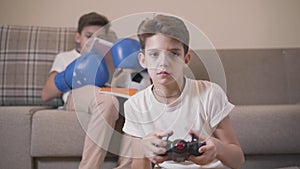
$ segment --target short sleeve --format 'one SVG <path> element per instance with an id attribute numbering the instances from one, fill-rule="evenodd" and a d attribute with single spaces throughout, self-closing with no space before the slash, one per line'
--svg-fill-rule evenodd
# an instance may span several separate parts
<path id="1" fill-rule="evenodd" d="M 139 125 L 140 121 L 138 117 L 138 113 L 140 112 L 137 112 L 136 108 L 132 103 L 130 99 L 129 98 L 124 104 L 125 124 L 124 122 L 123 130 L 125 133 L 136 137 L 142 137 L 144 136 L 142 131 L 140 127 L 141 124 L 140 123 Z"/>
<path id="2" fill-rule="evenodd" d="M 52 67 L 50 71 L 50 73 L 55 71 L 60 72 L 62 72 L 65 68 L 65 64 L 63 63 L 65 63 L 64 59 L 64 55 L 62 54 L 58 54 L 55 59 L 52 65 Z"/>
<path id="3" fill-rule="evenodd" d="M 234 105 L 228 101 L 228 99 L 225 93 L 222 88 L 218 85 L 214 83 L 212 83 L 208 99 L 209 99 L 207 110 L 208 110 L 208 115 L 210 118 L 210 126 L 213 128 L 217 126 L 232 110 L 234 107 Z"/>
<path id="4" fill-rule="evenodd" d="M 54 71 L 60 72 L 64 71 L 69 64 L 73 61 L 80 56 L 80 53 L 77 52 L 76 49 L 73 49 L 73 50 L 65 52 L 63 52 L 57 55 L 52 65 L 52 67 L 50 71 L 50 73 Z"/>

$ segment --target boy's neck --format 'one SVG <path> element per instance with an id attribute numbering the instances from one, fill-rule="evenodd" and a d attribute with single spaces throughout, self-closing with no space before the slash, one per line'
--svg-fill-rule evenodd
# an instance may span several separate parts
<path id="1" fill-rule="evenodd" d="M 184 78 L 179 82 L 178 83 L 166 86 L 162 86 L 161 84 L 158 88 L 156 85 L 154 85 L 152 90 L 154 95 L 158 100 L 159 101 L 164 103 L 168 103 L 173 101 L 177 99 L 181 94 L 184 88 L 186 79 Z"/>

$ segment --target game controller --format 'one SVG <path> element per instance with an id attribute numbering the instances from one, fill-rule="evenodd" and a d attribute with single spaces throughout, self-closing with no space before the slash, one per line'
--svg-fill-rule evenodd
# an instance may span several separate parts
<path id="1" fill-rule="evenodd" d="M 172 160 L 176 162 L 183 162 L 188 159 L 188 158 L 190 155 L 199 156 L 203 154 L 198 152 L 200 151 L 198 151 L 200 147 L 206 145 L 206 143 L 205 142 L 201 142 L 196 139 L 194 135 L 192 135 L 192 139 L 191 142 L 187 142 L 187 141 L 181 139 L 177 139 L 173 141 L 169 141 L 169 136 L 168 134 L 166 141 L 167 141 L 167 145 L 165 146 L 166 150 L 167 150 L 165 154 L 159 154 L 159 156 L 163 156 L 167 155 L 168 156 L 168 160 Z"/>

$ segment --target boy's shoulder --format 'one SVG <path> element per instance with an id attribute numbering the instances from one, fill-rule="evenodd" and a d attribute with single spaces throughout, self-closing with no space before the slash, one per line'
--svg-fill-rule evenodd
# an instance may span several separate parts
<path id="1" fill-rule="evenodd" d="M 206 80 L 201 80 L 189 79 L 190 83 L 191 83 L 197 86 L 201 93 L 204 92 L 210 92 L 216 90 L 220 90 L 220 89 L 222 90 L 220 86 L 217 83 Z"/>
<path id="2" fill-rule="evenodd" d="M 125 106 L 126 107 L 130 105 L 132 107 L 142 107 L 148 103 L 150 102 L 150 97 L 149 97 L 151 90 L 151 86 L 153 85 L 151 85 L 146 88 L 139 91 L 135 94 L 131 96 L 126 100 L 124 104 Z"/>
<path id="3" fill-rule="evenodd" d="M 55 60 L 57 62 L 70 62 L 79 57 L 80 55 L 81 54 L 77 52 L 76 49 L 73 49 L 73 50 L 61 52 L 56 55 Z"/>
<path id="4" fill-rule="evenodd" d="M 151 91 L 152 85 L 149 85 L 149 86 L 139 91 L 134 95 L 132 97 L 138 98 L 143 96 L 149 94 L 149 91 Z"/>
<path id="5" fill-rule="evenodd" d="M 79 55 L 81 54 L 77 52 L 76 49 L 71 49 L 73 50 L 65 51 L 61 52 L 57 54 L 57 57 L 61 56 L 59 57 L 66 56 L 70 56 Z"/>
<path id="6" fill-rule="evenodd" d="M 152 85 L 149 86 L 139 91 L 135 94 L 129 97 L 128 100 L 133 101 L 133 100 L 136 101 L 141 100 L 141 99 L 146 97 L 150 94 L 149 91 L 150 90 L 151 92 Z"/>
<path id="7" fill-rule="evenodd" d="M 222 86 L 215 82 L 213 82 L 205 80 L 197 80 L 198 87 L 200 95 L 205 98 L 208 97 L 220 98 L 224 98 L 227 97 L 226 94 L 226 90 L 223 89 Z"/>
<path id="8" fill-rule="evenodd" d="M 206 80 L 201 80 L 191 79 L 187 78 L 189 82 L 187 83 L 192 83 L 202 88 L 209 88 L 215 85 L 218 85 L 216 83 Z"/>

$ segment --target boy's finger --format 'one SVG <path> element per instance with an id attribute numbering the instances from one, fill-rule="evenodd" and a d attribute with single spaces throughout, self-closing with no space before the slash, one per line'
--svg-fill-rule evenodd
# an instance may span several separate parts
<path id="1" fill-rule="evenodd" d="M 155 136 L 160 137 L 158 138 L 162 138 L 166 136 L 170 136 L 173 135 L 173 131 L 169 130 L 164 130 L 166 131 L 160 131 L 156 133 L 155 132 Z"/>
<path id="2" fill-rule="evenodd" d="M 191 155 L 190 157 L 189 155 L 189 160 L 201 165 L 207 164 L 206 163 L 206 157 L 204 155 L 198 156 Z"/>
<path id="3" fill-rule="evenodd" d="M 162 147 L 154 147 L 153 150 L 152 150 L 154 154 L 159 155 L 164 155 L 166 153 L 166 149 Z"/>
<path id="4" fill-rule="evenodd" d="M 190 135 L 194 135 L 194 136 L 197 140 L 204 141 L 208 139 L 209 137 L 206 136 L 206 137 L 202 135 L 199 135 L 196 131 L 192 130 L 190 130 L 189 133 Z"/>
<path id="5" fill-rule="evenodd" d="M 161 139 L 157 138 L 153 138 L 151 141 L 152 144 L 156 146 L 166 146 L 167 144 L 167 142 Z"/>
<path id="6" fill-rule="evenodd" d="M 194 136 L 198 141 L 199 139 L 199 135 L 196 131 L 192 130 L 190 130 L 189 133 L 190 135 L 194 135 Z"/>
<path id="7" fill-rule="evenodd" d="M 167 156 L 154 156 L 153 159 L 154 160 L 157 162 L 155 164 L 161 163 L 169 159 L 168 158 Z"/>
<path id="8" fill-rule="evenodd" d="M 203 146 L 201 147 L 197 150 L 201 153 L 205 153 L 207 150 L 207 146 Z"/>
<path id="9" fill-rule="evenodd" d="M 193 134 L 198 141 L 199 139 L 202 140 L 206 140 L 208 137 L 203 136 L 199 134 L 195 131 L 194 130 L 190 130 L 189 133 L 191 136 Z"/>

